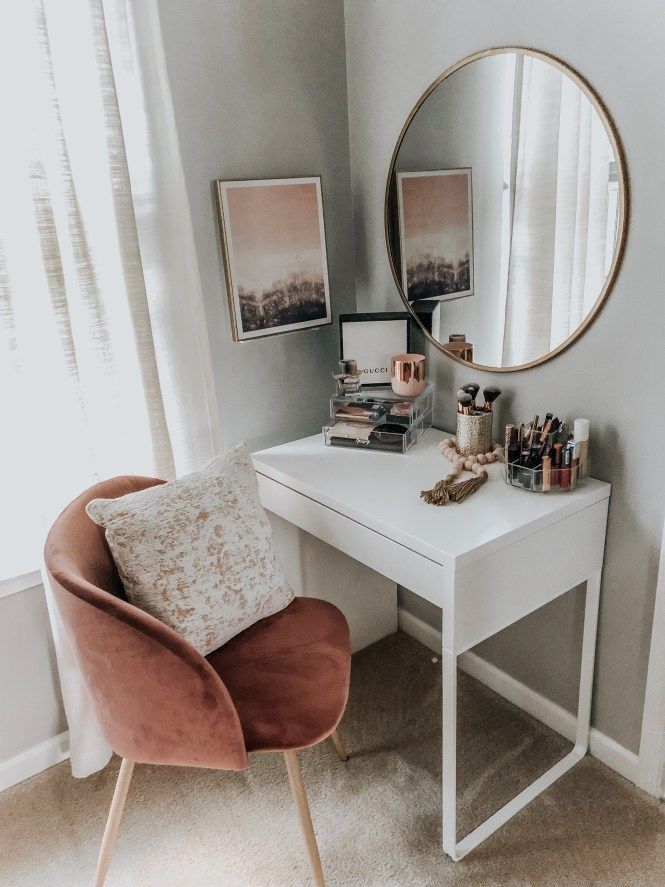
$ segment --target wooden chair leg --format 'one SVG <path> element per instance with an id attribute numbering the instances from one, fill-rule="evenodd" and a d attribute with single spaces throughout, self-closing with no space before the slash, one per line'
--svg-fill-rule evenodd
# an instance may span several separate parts
<path id="1" fill-rule="evenodd" d="M 330 734 L 330 738 L 332 741 L 339 756 L 342 761 L 348 761 L 348 754 L 346 750 L 343 742 L 341 738 L 337 729 Z"/>
<path id="2" fill-rule="evenodd" d="M 314 881 L 317 887 L 325 887 L 323 872 L 306 793 L 297 756 L 295 751 L 284 751 L 284 754 L 291 790 L 297 808 L 302 832 L 305 842 Z"/>
<path id="3" fill-rule="evenodd" d="M 134 761 L 123 758 L 120 769 L 109 813 L 99 854 L 94 887 L 103 887 L 114 850 L 119 827 L 134 767 Z"/>

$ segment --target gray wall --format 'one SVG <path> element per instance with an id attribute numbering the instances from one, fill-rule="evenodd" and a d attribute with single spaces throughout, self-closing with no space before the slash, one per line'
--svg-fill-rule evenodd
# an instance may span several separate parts
<path id="1" fill-rule="evenodd" d="M 331 374 L 338 360 L 337 314 L 355 309 L 353 243 L 348 137 L 343 0 L 251 0 L 158 0 L 164 44 L 198 255 L 225 443 L 231 444 L 242 438 L 255 447 L 304 436 L 319 431 L 327 414 Z M 320 174 L 322 179 L 332 307 L 335 323 L 331 326 L 233 344 L 211 187 L 214 179 L 272 178 Z"/>
<path id="2" fill-rule="evenodd" d="M 665 473 L 656 466 L 657 446 L 665 431 L 663 397 L 658 387 L 665 370 L 665 302 L 661 290 L 665 272 L 665 177 L 657 174 L 665 151 L 665 113 L 654 97 L 665 76 L 665 57 L 661 46 L 665 25 L 665 8 L 647 0 L 609 6 L 602 0 L 541 0 L 536 16 L 529 0 L 446 2 L 427 0 L 405 3 L 349 0 L 346 4 L 347 65 L 356 244 L 358 310 L 382 310 L 400 306 L 387 262 L 383 232 L 383 196 L 389 160 L 402 125 L 419 95 L 446 67 L 465 55 L 492 46 L 516 44 L 540 48 L 562 57 L 584 74 L 610 107 L 624 142 L 632 184 L 632 218 L 626 254 L 616 286 L 602 312 L 586 334 L 563 355 L 538 368 L 502 376 L 471 372 L 436 352 L 430 355 L 430 371 L 437 385 L 436 422 L 440 427 L 455 427 L 454 390 L 474 376 L 480 384 L 497 383 L 506 390 L 498 423 L 551 409 L 570 416 L 588 415 L 592 423 L 591 464 L 595 475 L 613 484 L 601 610 L 594 723 L 598 728 L 633 751 L 638 749 L 665 493 Z M 570 648 L 569 625 L 579 630 L 581 611 L 577 595 L 532 615 L 526 630 L 520 626 L 481 648 L 499 666 L 570 706 L 577 664 Z M 653 403 L 647 447 L 635 441 L 635 386 Z"/>
<path id="3" fill-rule="evenodd" d="M 0 713 L 0 764 L 34 746 L 67 730 L 63 712 L 47 610 L 42 585 L 31 588 L 0 598 Z"/>

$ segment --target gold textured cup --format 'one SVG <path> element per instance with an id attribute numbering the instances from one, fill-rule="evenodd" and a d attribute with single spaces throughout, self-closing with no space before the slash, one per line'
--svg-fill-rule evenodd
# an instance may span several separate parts
<path id="1" fill-rule="evenodd" d="M 492 440 L 492 426 L 493 412 L 483 412 L 473 415 L 457 414 L 456 446 L 459 453 L 466 456 L 484 454 L 491 450 Z"/>
<path id="2" fill-rule="evenodd" d="M 420 354 L 400 354 L 392 356 L 390 364 L 391 368 L 391 387 L 398 396 L 417 396 L 423 391 L 426 385 L 425 375 L 426 371 L 426 365 L 425 356 Z"/>

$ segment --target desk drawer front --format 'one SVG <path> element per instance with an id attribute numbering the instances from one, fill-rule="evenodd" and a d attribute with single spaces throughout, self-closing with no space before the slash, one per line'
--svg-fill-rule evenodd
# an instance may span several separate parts
<path id="1" fill-rule="evenodd" d="M 409 589 L 441 607 L 443 588 L 443 567 L 401 545 L 317 502 L 259 473 L 257 477 L 263 507 L 286 520 L 403 586 Z"/>

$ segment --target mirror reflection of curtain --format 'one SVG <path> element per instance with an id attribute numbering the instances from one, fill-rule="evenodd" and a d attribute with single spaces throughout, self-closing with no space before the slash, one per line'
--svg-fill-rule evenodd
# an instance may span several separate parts
<path id="1" fill-rule="evenodd" d="M 534 360 L 561 344 L 580 324 L 600 294 L 613 255 L 616 205 L 612 198 L 613 153 L 601 120 L 592 105 L 576 84 L 551 65 L 527 55 L 515 68 L 515 96 L 511 148 L 513 158 L 511 235 L 504 241 L 510 248 L 505 296 L 505 324 L 503 342 L 503 366 L 514 365 Z"/>

